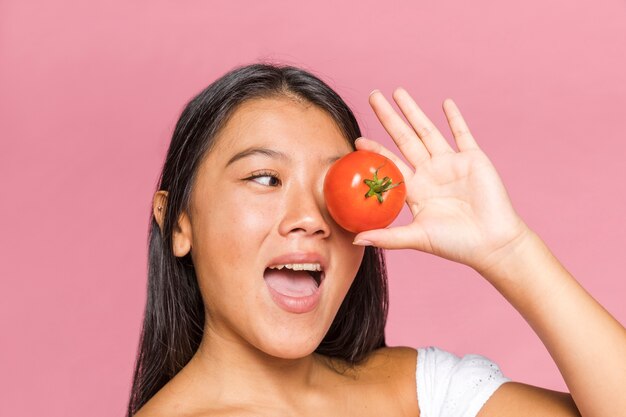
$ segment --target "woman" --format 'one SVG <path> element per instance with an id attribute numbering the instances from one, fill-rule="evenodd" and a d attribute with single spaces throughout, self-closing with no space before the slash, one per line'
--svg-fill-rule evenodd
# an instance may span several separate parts
<path id="1" fill-rule="evenodd" d="M 466 416 L 625 416 L 626 401 L 620 390 L 626 385 L 626 330 L 580 287 L 533 231 L 518 217 L 492 164 L 477 145 L 453 101 L 445 100 L 443 107 L 459 151 L 453 150 L 404 89 L 399 88 L 392 95 L 411 126 L 406 124 L 380 92 L 374 90 L 369 99 L 375 113 L 410 165 L 376 142 L 363 138 L 351 110 L 326 84 L 308 72 L 292 67 L 255 64 L 234 69 L 210 85 L 186 106 L 176 126 L 153 204 L 150 236 L 148 298 L 128 415 L 147 416 L 199 415 Z M 479 355 L 456 356 L 439 348 L 386 347 L 384 335 L 388 296 L 384 258 L 381 249 L 412 248 L 466 264 L 486 278 L 530 323 L 556 362 L 572 394 L 562 393 L 511 381 L 501 374 L 496 364 Z M 401 168 L 407 187 L 407 202 L 415 218 L 409 225 L 354 234 L 339 227 L 326 211 L 322 189 L 325 172 L 335 160 L 356 149 L 372 150 L 390 158 Z"/>

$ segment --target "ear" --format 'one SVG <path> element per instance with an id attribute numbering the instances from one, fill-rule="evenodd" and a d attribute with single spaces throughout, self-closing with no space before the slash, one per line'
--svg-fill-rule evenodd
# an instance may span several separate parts
<path id="1" fill-rule="evenodd" d="M 172 235 L 172 243 L 174 255 L 178 257 L 183 257 L 191 250 L 192 232 L 191 223 L 187 213 L 183 212 L 180 216 L 177 223 L 174 227 Z M 168 195 L 168 191 L 160 190 L 155 193 L 153 200 L 153 214 L 162 233 Z"/>

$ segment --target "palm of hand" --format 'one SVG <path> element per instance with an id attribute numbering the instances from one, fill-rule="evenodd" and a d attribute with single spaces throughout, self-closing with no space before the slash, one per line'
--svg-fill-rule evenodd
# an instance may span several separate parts
<path id="1" fill-rule="evenodd" d="M 407 189 L 406 201 L 413 216 L 412 222 L 408 225 L 360 233 L 354 240 L 364 239 L 371 241 L 377 246 L 390 249 L 411 248 L 434 254 L 441 257 L 466 264 L 477 269 L 485 267 L 499 251 L 525 232 L 527 228 L 513 209 L 505 188 L 491 162 L 475 143 L 457 109 L 451 102 L 444 102 L 444 108 L 459 147 L 459 152 L 454 151 L 404 90 L 398 89 L 393 96 L 414 129 L 409 128 L 379 92 L 371 95 L 369 100 L 378 117 L 413 168 L 378 143 L 367 139 L 361 139 L 356 142 L 358 149 L 366 149 L 378 152 L 392 159 L 403 173 Z"/>

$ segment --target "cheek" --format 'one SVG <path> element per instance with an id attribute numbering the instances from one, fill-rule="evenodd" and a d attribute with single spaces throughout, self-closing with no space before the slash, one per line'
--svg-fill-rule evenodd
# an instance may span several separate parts
<path id="1" fill-rule="evenodd" d="M 203 213 L 199 213 L 194 226 L 194 236 L 193 257 L 203 297 L 209 308 L 221 311 L 232 311 L 234 315 L 245 310 L 246 305 L 254 302 L 255 295 L 258 291 L 255 282 L 261 273 L 256 258 L 263 241 L 271 230 L 272 211 L 251 203 L 245 204 L 232 196 L 224 197 L 208 206 Z"/>
<path id="2" fill-rule="evenodd" d="M 225 240 L 232 241 L 235 245 L 247 249 L 237 255 L 244 257 L 243 260 L 254 258 L 260 248 L 263 241 L 270 233 L 276 222 L 276 217 L 278 214 L 278 207 L 273 206 L 270 202 L 265 202 L 261 199 L 237 198 L 234 195 L 232 199 L 224 201 L 222 209 L 224 215 L 222 217 L 222 228 L 223 236 L 219 236 Z"/>
<path id="3" fill-rule="evenodd" d="M 347 292 L 360 267 L 365 251 L 365 247 L 352 244 L 355 234 L 341 229 L 341 231 L 335 231 L 336 240 L 337 244 L 333 248 L 333 258 L 341 259 L 341 267 L 340 276 L 347 278 L 341 282 L 342 292 Z"/>
<path id="4" fill-rule="evenodd" d="M 238 237 L 242 238 L 248 235 L 254 239 L 264 237 L 271 231 L 272 227 L 276 224 L 278 212 L 277 213 L 278 207 L 273 207 L 269 205 L 265 206 L 248 202 L 247 204 L 243 203 L 236 208 L 237 214 L 236 220 L 238 223 L 237 230 L 243 233 Z"/>
<path id="5" fill-rule="evenodd" d="M 354 277 L 357 273 L 362 262 L 365 250 L 365 247 L 356 245 L 352 245 L 350 242 L 350 247 L 346 248 L 342 256 L 347 260 L 346 265 L 349 270 L 347 275 Z"/>
<path id="6" fill-rule="evenodd" d="M 359 266 L 364 253 L 365 247 L 363 246 L 353 244 L 354 239 L 357 234 L 346 230 L 333 222 L 333 236 L 337 243 L 337 250 L 341 252 L 342 258 L 347 260 L 349 265 L 355 263 Z"/>
<path id="7" fill-rule="evenodd" d="M 249 259 L 257 253 L 262 241 L 271 230 L 276 212 L 276 207 L 232 193 L 233 194 L 221 194 L 219 199 L 205 206 L 205 210 L 198 214 L 197 228 L 194 232 L 194 242 L 198 243 L 198 248 L 212 268 L 224 273 L 250 265 Z"/>

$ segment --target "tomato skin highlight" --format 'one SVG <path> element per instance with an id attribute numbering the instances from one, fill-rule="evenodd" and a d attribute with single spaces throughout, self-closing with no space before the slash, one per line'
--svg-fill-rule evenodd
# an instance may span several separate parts
<path id="1" fill-rule="evenodd" d="M 326 174 L 323 187 L 326 204 L 330 214 L 337 224 L 349 231 L 355 233 L 373 229 L 384 228 L 393 222 L 400 212 L 405 202 L 406 194 L 406 188 L 402 174 L 395 164 L 388 158 L 380 154 L 364 150 L 357 150 L 347 154 L 335 162 L 329 169 Z M 377 176 L 378 184 L 389 186 L 378 196 L 373 194 L 372 188 L 364 180 L 374 180 Z"/>

